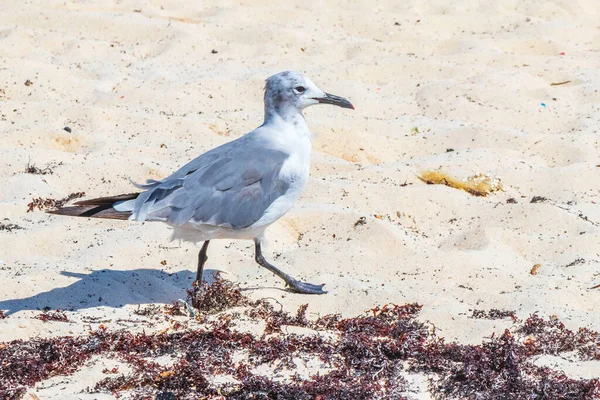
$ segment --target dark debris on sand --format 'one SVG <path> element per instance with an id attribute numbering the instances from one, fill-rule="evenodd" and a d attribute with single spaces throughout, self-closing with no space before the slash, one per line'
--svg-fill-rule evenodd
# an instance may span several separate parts
<path id="1" fill-rule="evenodd" d="M 4 223 L 0 222 L 0 231 L 4 231 L 11 232 L 14 230 L 20 230 L 24 229 L 24 228 L 16 224 L 8 223 Z M 9 220 L 5 218 L 4 220 L 7 221 Z"/>
<path id="2" fill-rule="evenodd" d="M 492 320 L 503 319 L 509 317 L 516 321 L 515 311 L 505 310 L 492 309 L 488 311 L 474 309 L 470 318 L 477 319 L 488 319 Z"/>
<path id="3" fill-rule="evenodd" d="M 149 334 L 107 330 L 104 326 L 83 337 L 38 338 L 0 343 L 0 399 L 22 398 L 29 387 L 52 376 L 69 374 L 79 370 L 94 354 L 117 359 L 132 367 L 129 374 L 111 374 L 87 389 L 92 393 L 102 392 L 144 399 L 307 399 L 405 399 L 409 388 L 405 377 L 407 373 L 423 373 L 430 377 L 429 390 L 438 399 L 600 399 L 600 383 L 598 379 L 572 379 L 559 372 L 533 365 L 533 358 L 542 354 L 576 353 L 581 360 L 600 360 L 600 338 L 598 333 L 585 329 L 571 331 L 555 318 L 545 319 L 533 315 L 524 321 L 517 320 L 513 328 L 478 345 L 447 343 L 435 334 L 432 327 L 417 320 L 422 306 L 415 304 L 381 306 L 351 319 L 331 314 L 311 321 L 306 317 L 307 305 L 302 305 L 294 315 L 277 309 L 266 299 L 254 301 L 245 296 L 237 285 L 217 277 L 212 285 L 204 284 L 189 291 L 189 299 L 198 311 L 198 325 L 190 330 Z M 297 359 L 318 360 L 325 367 L 320 373 L 310 376 L 299 375 L 296 364 Z M 234 323 L 238 317 L 263 322 L 264 332 L 259 335 L 238 331 Z M 315 333 L 304 335 L 286 333 L 285 325 L 300 326 Z M 174 357 L 173 365 L 163 365 L 150 360 L 163 355 Z M 274 370 L 269 376 L 257 374 L 256 367 L 266 364 Z M 273 379 L 278 372 L 289 372 L 289 379 Z M 227 383 L 212 380 L 214 376 L 228 377 Z"/>
<path id="4" fill-rule="evenodd" d="M 40 168 L 33 164 L 28 163 L 25 169 L 25 173 L 37 175 L 44 175 L 53 174 L 53 169 L 48 166 L 44 168 Z"/>
<path id="5" fill-rule="evenodd" d="M 27 212 L 32 212 L 37 208 L 38 210 L 43 211 L 62 208 L 65 204 L 75 199 L 80 198 L 85 196 L 85 192 L 76 192 L 68 195 L 68 196 L 58 200 L 50 198 L 46 198 L 44 199 L 40 197 L 32 199 L 32 201 L 27 205 L 28 207 Z"/>

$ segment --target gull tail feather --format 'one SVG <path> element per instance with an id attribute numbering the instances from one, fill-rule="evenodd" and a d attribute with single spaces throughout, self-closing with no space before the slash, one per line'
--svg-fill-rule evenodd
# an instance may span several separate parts
<path id="1" fill-rule="evenodd" d="M 85 200 L 74 203 L 74 206 L 63 207 L 56 210 L 46 211 L 51 214 L 72 216 L 123 220 L 127 220 L 132 215 L 133 207 L 133 200 L 138 197 L 139 193 L 126 194 Z"/>

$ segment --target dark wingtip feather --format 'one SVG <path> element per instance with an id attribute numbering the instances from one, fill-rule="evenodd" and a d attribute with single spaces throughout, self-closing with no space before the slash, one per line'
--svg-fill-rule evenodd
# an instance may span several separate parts
<path id="1" fill-rule="evenodd" d="M 131 212 L 120 212 L 115 210 L 109 205 L 103 205 L 99 206 L 95 205 L 88 205 L 86 206 L 73 206 L 65 207 L 55 210 L 47 211 L 47 213 L 59 215 L 82 217 L 101 218 L 108 219 L 127 220 L 131 214 Z"/>
<path id="2" fill-rule="evenodd" d="M 126 220 L 129 218 L 132 213 L 128 211 L 116 211 L 113 207 L 114 203 L 136 199 L 140 193 L 130 193 L 114 196 L 104 197 L 85 200 L 74 203 L 74 206 L 63 207 L 55 210 L 46 211 L 51 214 L 71 216 Z"/>
<path id="3" fill-rule="evenodd" d="M 102 205 L 111 205 L 118 202 L 130 200 L 135 199 L 139 196 L 140 192 L 136 193 L 132 193 L 119 195 L 115 196 L 103 197 L 85 200 L 79 201 L 73 204 L 77 206 Z"/>

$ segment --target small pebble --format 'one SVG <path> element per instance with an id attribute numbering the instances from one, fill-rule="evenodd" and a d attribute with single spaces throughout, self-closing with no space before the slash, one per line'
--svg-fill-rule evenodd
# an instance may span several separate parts
<path id="1" fill-rule="evenodd" d="M 214 49 L 210 52 L 213 54 L 217 54 L 218 52 L 218 51 Z"/>
<path id="2" fill-rule="evenodd" d="M 63 129 L 68 132 L 71 133 L 71 128 L 67 126 L 68 127 L 64 127 Z"/>

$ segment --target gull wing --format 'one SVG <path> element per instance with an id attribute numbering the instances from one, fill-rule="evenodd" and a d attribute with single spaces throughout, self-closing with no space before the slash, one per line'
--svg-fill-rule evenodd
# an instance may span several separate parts
<path id="1" fill-rule="evenodd" d="M 289 154 L 262 146 L 259 140 L 253 140 L 252 136 L 245 136 L 201 155 L 187 164 L 170 176 L 160 181 L 150 181 L 145 185 L 138 185 L 147 190 L 139 195 L 133 202 L 133 219 L 138 221 L 160 219 L 174 226 L 180 226 L 189 222 L 240 229 L 247 228 L 259 220 L 270 205 L 289 189 L 289 182 L 280 177 L 280 171 Z"/>

